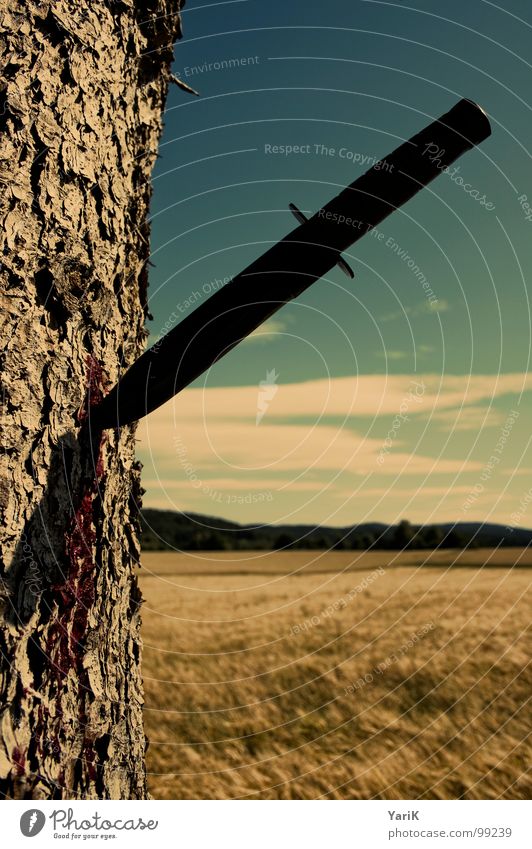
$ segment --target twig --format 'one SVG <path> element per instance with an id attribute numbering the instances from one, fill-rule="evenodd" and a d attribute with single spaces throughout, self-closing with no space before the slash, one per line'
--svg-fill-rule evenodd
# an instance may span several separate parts
<path id="1" fill-rule="evenodd" d="M 174 74 L 170 74 L 170 82 L 175 84 L 180 88 L 185 91 L 191 94 L 199 97 L 200 96 L 199 92 L 194 89 L 184 82 Z"/>

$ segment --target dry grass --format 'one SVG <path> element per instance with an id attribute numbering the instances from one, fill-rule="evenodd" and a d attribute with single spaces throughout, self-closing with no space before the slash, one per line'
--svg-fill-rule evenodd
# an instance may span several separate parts
<path id="1" fill-rule="evenodd" d="M 501 568 L 499 564 L 530 563 L 530 554 L 515 550 L 467 552 L 460 568 L 448 569 L 456 553 L 443 551 L 432 557 L 432 568 L 420 568 L 426 554 L 336 552 L 325 556 L 310 552 L 194 555 L 145 554 L 140 578 L 144 597 L 144 669 L 151 792 L 155 798 L 388 798 L 528 798 L 532 755 L 527 745 L 531 683 L 527 668 L 530 647 L 525 631 L 530 620 L 530 569 Z M 365 589 L 350 593 L 379 567 L 384 568 Z M 433 627 L 409 647 L 406 640 L 431 622 Z"/>

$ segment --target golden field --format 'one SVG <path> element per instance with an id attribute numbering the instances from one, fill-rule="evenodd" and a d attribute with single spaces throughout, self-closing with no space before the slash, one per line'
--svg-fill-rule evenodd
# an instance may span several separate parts
<path id="1" fill-rule="evenodd" d="M 367 799 L 529 798 L 532 760 L 529 741 L 531 680 L 529 658 L 531 553 L 516 549 L 458 552 L 271 552 L 143 553 L 140 581 L 143 596 L 144 671 L 150 790 L 154 798 Z"/>

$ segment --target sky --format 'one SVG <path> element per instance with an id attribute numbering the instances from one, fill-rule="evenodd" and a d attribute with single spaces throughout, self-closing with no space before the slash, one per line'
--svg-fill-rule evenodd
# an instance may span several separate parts
<path id="1" fill-rule="evenodd" d="M 530 422 L 532 381 L 529 376 L 531 340 L 529 289 L 532 236 L 532 174 L 529 149 L 532 127 L 530 46 L 532 34 L 532 9 L 526 0 L 510 0 L 502 6 L 484 0 L 396 3 L 367 0 L 300 0 L 189 2 L 183 13 L 184 39 L 175 45 L 174 73 L 201 93 L 197 99 L 172 85 L 164 119 L 164 131 L 153 181 L 149 345 L 294 227 L 289 202 L 312 214 L 386 154 L 465 97 L 477 101 L 489 115 L 493 136 L 458 161 L 455 177 L 444 174 L 379 226 L 382 239 L 369 234 L 344 255 L 356 274 L 352 281 L 335 268 L 178 396 L 141 422 L 139 433 L 146 507 L 196 512 L 244 523 L 309 523 L 341 526 L 370 521 L 395 522 L 494 521 L 521 527 L 532 527 Z M 430 285 L 430 297 L 411 267 L 416 265 Z"/>

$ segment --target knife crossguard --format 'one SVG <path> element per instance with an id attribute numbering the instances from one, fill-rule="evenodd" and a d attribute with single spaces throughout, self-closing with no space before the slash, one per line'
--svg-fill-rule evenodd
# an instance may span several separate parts
<path id="1" fill-rule="evenodd" d="M 293 203 L 289 203 L 289 208 L 299 224 L 302 224 L 309 220 L 305 214 Z M 349 279 L 354 279 L 355 275 L 354 272 L 343 258 L 339 258 L 336 264 Z"/>

